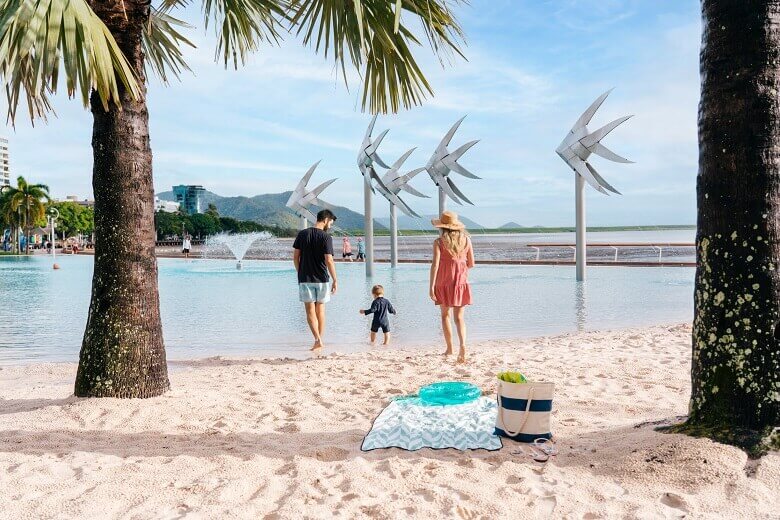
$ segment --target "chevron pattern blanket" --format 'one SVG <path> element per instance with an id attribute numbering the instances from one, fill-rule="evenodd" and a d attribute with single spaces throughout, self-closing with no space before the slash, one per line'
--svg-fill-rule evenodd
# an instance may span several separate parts
<path id="1" fill-rule="evenodd" d="M 495 400 L 485 397 L 481 397 L 469 403 L 459 405 L 437 406 L 424 405 L 416 398 L 397 400 L 390 403 L 375 420 L 370 431 L 364 439 L 361 449 L 367 451 L 382 448 L 396 447 L 412 451 L 424 448 L 452 448 L 460 450 L 473 449 L 498 450 L 502 448 L 500 437 L 494 435 L 497 410 Z"/>

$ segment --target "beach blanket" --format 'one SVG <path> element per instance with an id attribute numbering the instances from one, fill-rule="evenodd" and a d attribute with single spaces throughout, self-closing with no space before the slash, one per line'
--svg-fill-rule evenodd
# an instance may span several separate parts
<path id="1" fill-rule="evenodd" d="M 432 406 L 422 404 L 418 398 L 399 399 L 391 402 L 374 421 L 371 429 L 364 439 L 361 449 L 367 451 L 382 448 L 396 447 L 412 451 L 427 447 L 436 449 L 451 448 L 460 450 L 473 449 L 498 450 L 503 446 L 499 437 L 494 434 L 497 410 L 495 399 L 481 397 L 474 401 L 462 405 Z"/>

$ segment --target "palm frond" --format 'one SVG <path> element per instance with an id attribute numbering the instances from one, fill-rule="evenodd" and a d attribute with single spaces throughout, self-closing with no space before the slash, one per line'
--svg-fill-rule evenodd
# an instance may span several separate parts
<path id="1" fill-rule="evenodd" d="M 244 64 L 249 53 L 256 51 L 260 43 L 265 42 L 279 43 L 281 22 L 289 8 L 289 0 L 203 0 L 203 10 L 206 28 L 213 24 L 218 41 L 215 58 L 227 66 L 231 61 L 236 69 L 240 63 Z"/>
<path id="2" fill-rule="evenodd" d="M 184 60 L 180 47 L 183 44 L 194 48 L 196 46 L 179 32 L 178 28 L 191 28 L 190 25 L 169 15 L 165 11 L 152 8 L 147 27 L 143 34 L 142 45 L 144 53 L 147 59 L 146 66 L 164 83 L 168 84 L 168 73 L 178 79 L 181 72 L 191 70 Z"/>
<path id="3" fill-rule="evenodd" d="M 421 45 L 408 24 L 404 23 L 403 15 L 412 16 L 421 25 L 431 47 L 440 60 L 453 53 L 464 57 L 460 47 L 463 37 L 462 29 L 449 8 L 452 4 L 465 3 L 458 0 L 332 0 L 292 0 L 290 23 L 306 45 L 312 45 L 317 53 L 321 52 L 327 57 L 332 53 L 334 62 L 341 67 L 346 82 L 346 64 L 351 64 L 363 74 L 363 90 L 362 107 L 373 112 L 396 112 L 402 107 L 407 108 L 421 103 L 426 96 L 433 94 L 432 88 L 422 72 L 412 49 Z"/>
<path id="4" fill-rule="evenodd" d="M 56 92 L 62 61 L 68 96 L 74 97 L 78 91 L 85 106 L 89 103 L 90 92 L 94 89 L 99 95 L 105 109 L 113 102 L 119 105 L 119 86 L 120 82 L 135 98 L 140 96 L 139 86 L 131 67 L 108 29 L 88 5 L 87 0 L 0 0 L 0 79 L 5 84 L 8 101 L 8 119 L 13 122 L 16 117 L 19 100 L 23 92 L 26 99 L 31 119 L 45 116 L 51 109 L 49 95 Z"/>
<path id="5" fill-rule="evenodd" d="M 182 8 L 187 6 L 192 2 L 189 0 L 162 0 L 157 10 L 167 13 L 177 8 Z"/>

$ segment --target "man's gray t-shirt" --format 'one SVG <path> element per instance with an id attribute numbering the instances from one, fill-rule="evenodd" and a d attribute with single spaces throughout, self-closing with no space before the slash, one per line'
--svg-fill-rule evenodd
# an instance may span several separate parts
<path id="1" fill-rule="evenodd" d="M 300 260 L 298 272 L 298 283 L 326 283 L 330 281 L 325 260 L 325 254 L 333 255 L 333 248 L 332 237 L 327 233 L 315 227 L 311 227 L 303 230 L 298 233 L 293 244 L 293 248 L 300 250 Z"/>

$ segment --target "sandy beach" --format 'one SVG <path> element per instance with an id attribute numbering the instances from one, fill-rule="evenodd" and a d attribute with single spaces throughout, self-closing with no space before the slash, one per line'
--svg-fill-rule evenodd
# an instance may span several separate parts
<path id="1" fill-rule="evenodd" d="M 370 352 L 302 361 L 216 358 L 170 362 L 172 391 L 150 400 L 78 399 L 71 396 L 76 364 L 44 364 L 0 367 L 0 518 L 10 518 L 556 518 L 780 518 L 780 454 L 774 453 L 752 462 L 738 449 L 704 440 L 655 432 L 654 427 L 686 414 L 689 389 L 690 326 L 674 325 L 508 341 L 483 342 L 472 347 L 469 365 L 461 367 L 443 359 L 432 344 L 404 350 L 376 348 Z M 424 449 L 413 453 L 394 449 L 360 452 L 360 444 L 375 418 L 393 396 L 415 392 L 422 384 L 447 379 L 472 381 L 491 394 L 496 373 L 504 367 L 519 369 L 533 379 L 557 383 L 552 427 L 561 452 L 544 465 L 512 452 L 517 446 L 509 440 L 499 452 Z"/>

